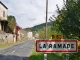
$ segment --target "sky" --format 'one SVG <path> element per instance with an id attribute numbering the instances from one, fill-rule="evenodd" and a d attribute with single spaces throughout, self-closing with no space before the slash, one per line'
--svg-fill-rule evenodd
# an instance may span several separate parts
<path id="1" fill-rule="evenodd" d="M 10 15 L 15 16 L 16 20 L 16 21 L 19 27 L 20 26 L 22 28 L 27 28 L 32 27 L 39 24 L 47 22 L 46 21 L 45 17 L 46 19 L 46 0 L 0 0 L 2 3 L 8 7 L 8 15 Z M 58 4 L 59 8 L 62 8 L 63 6 L 63 0 L 48 0 L 48 20 L 49 22 L 49 18 L 53 15 L 57 15 L 56 11 L 57 9 L 56 4 Z"/>

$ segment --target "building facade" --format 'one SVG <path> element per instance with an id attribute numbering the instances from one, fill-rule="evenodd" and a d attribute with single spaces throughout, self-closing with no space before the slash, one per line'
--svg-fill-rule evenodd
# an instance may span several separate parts
<path id="1" fill-rule="evenodd" d="M 0 0 L 0 30 L 5 31 L 6 31 L 8 22 L 7 21 L 7 13 L 8 9 Z"/>
<path id="2" fill-rule="evenodd" d="M 33 34 L 30 30 L 27 34 L 28 41 L 29 39 L 33 39 Z"/>

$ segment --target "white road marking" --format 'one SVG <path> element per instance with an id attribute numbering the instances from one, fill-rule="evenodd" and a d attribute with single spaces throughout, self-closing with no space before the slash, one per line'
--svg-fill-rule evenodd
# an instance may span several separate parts
<path id="1" fill-rule="evenodd" d="M 12 53 L 16 52 L 14 51 L 16 50 L 12 51 Z"/>

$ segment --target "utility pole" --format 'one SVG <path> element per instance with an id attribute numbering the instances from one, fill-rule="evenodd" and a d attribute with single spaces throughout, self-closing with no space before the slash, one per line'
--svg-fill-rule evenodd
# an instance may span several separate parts
<path id="1" fill-rule="evenodd" d="M 46 24 L 45 33 L 45 37 L 47 40 L 47 26 L 48 22 L 47 24 L 48 16 L 48 0 L 46 0 Z M 47 53 L 44 53 L 44 60 L 47 60 Z"/>
<path id="2" fill-rule="evenodd" d="M 46 0 L 46 30 L 45 37 L 47 40 L 47 26 L 48 22 L 47 24 L 48 16 L 48 0 Z"/>

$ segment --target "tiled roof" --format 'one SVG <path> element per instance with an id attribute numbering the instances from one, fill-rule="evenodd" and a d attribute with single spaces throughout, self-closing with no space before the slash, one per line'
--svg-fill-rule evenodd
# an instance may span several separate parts
<path id="1" fill-rule="evenodd" d="M 2 4 L 7 10 L 8 8 L 3 4 L 0 0 L 0 4 Z"/>

